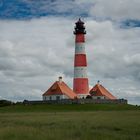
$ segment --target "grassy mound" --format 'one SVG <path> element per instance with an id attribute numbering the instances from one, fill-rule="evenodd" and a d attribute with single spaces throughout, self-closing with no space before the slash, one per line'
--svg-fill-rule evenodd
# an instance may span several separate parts
<path id="1" fill-rule="evenodd" d="M 0 112 L 58 112 L 62 111 L 66 112 L 73 111 L 112 111 L 112 110 L 116 111 L 127 110 L 140 110 L 140 106 L 137 106 L 125 104 L 74 104 L 62 105 L 62 104 L 60 105 L 56 104 L 52 105 L 51 103 L 51 105 L 47 104 L 39 104 L 35 105 L 15 105 L 3 107 L 0 107 Z"/>

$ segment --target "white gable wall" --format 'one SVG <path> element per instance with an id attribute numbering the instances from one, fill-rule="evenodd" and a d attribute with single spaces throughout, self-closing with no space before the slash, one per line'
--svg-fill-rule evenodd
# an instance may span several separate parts
<path id="1" fill-rule="evenodd" d="M 84 99 L 90 94 L 78 94 L 78 97 L 82 99 L 83 97 Z"/>
<path id="2" fill-rule="evenodd" d="M 43 100 L 58 100 L 65 99 L 69 99 L 69 97 L 65 95 L 61 95 L 57 94 L 59 95 L 49 95 L 43 96 Z"/>
<path id="3" fill-rule="evenodd" d="M 94 96 L 93 94 L 92 99 L 105 99 L 105 96 Z"/>

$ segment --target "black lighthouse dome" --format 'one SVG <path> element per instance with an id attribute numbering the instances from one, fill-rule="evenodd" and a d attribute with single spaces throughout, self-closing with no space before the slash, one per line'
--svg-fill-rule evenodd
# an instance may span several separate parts
<path id="1" fill-rule="evenodd" d="M 86 34 L 84 23 L 85 22 L 81 21 L 80 17 L 79 20 L 74 24 L 76 24 L 74 34 Z"/>

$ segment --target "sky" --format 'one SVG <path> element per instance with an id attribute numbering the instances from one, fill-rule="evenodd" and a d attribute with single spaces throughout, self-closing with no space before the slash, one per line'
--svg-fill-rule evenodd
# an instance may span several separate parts
<path id="1" fill-rule="evenodd" d="M 14 101 L 33 100 L 38 100 L 42 99 L 42 94 L 57 80 L 59 76 L 63 76 L 63 80 L 72 88 L 73 82 L 73 72 L 74 68 L 73 65 L 75 44 L 73 31 L 74 31 L 75 22 L 80 18 L 85 22 L 86 30 L 86 49 L 88 64 L 88 74 L 90 87 L 93 87 L 98 81 L 114 95 L 118 98 L 123 98 L 128 99 L 129 104 L 136 104 L 140 105 L 140 13 L 140 1 L 138 0 L 79 0 L 38 0 L 40 1 L 32 0 L 0 0 L 0 99 L 5 99 Z"/>

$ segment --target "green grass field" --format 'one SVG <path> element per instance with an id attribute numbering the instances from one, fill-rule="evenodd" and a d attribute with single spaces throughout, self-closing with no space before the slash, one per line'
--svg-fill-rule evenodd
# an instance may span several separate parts
<path id="1" fill-rule="evenodd" d="M 83 105 L 26 105 L 28 106 L 20 105 L 10 106 L 4 107 L 0 107 L 0 140 L 140 140 L 140 107 L 130 105 L 126 105 L 96 104 L 85 104 Z"/>

